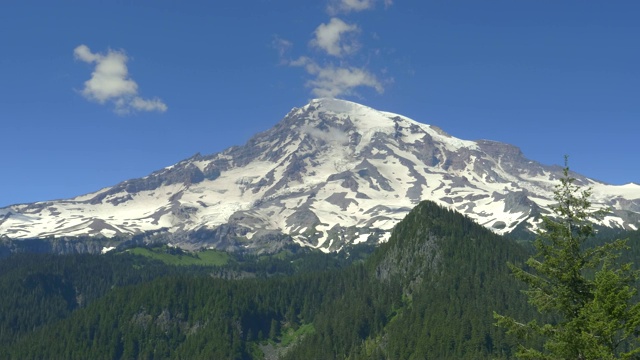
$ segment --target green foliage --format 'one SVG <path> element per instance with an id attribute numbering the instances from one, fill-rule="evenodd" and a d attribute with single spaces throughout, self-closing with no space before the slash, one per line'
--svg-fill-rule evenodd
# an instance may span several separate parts
<path id="1" fill-rule="evenodd" d="M 429 202 L 425 202 L 416 207 L 396 228 L 390 241 L 382 249 L 384 253 L 375 255 L 377 273 L 382 275 L 386 272 L 393 274 L 388 281 L 403 284 L 406 302 L 385 330 L 386 347 L 381 350 L 386 359 L 418 359 L 431 358 L 454 359 L 474 359 L 508 357 L 512 354 L 512 344 L 501 330 L 491 326 L 491 309 L 499 308 L 512 314 L 522 316 L 531 314 L 520 291 L 522 287 L 508 274 L 507 261 L 522 262 L 528 255 L 520 245 L 495 234 L 458 213 Z"/>
<path id="2" fill-rule="evenodd" d="M 300 340 L 306 336 L 315 333 L 315 329 L 313 324 L 304 324 L 295 329 L 291 327 L 283 334 L 280 343 L 281 346 L 286 347 Z"/>
<path id="3" fill-rule="evenodd" d="M 16 254 L 0 261 L 0 326 L 0 349 L 20 337 L 48 324 L 54 323 L 69 316 L 75 311 L 88 305 L 105 295 L 115 287 L 143 283 L 158 277 L 170 274 L 172 270 L 160 264 L 136 257 L 84 255 L 68 255 L 60 256 L 44 254 Z"/>
<path id="4" fill-rule="evenodd" d="M 349 281 L 353 287 L 342 290 L 342 296 L 325 303 L 313 321 L 315 332 L 304 337 L 296 347 L 286 354 L 285 359 L 475 359 L 509 357 L 514 346 L 502 330 L 493 326 L 491 309 L 499 308 L 517 316 L 534 315 L 526 306 L 526 300 L 517 281 L 509 275 L 506 261 L 523 262 L 528 255 L 520 245 L 492 233 L 464 216 L 430 202 L 422 202 L 396 228 L 388 243 L 381 245 L 366 262 L 360 281 Z"/>
<path id="5" fill-rule="evenodd" d="M 126 251 L 131 254 L 144 256 L 153 259 L 161 261 L 167 265 L 186 266 L 223 266 L 227 264 L 231 258 L 229 254 L 221 251 L 213 250 L 206 250 L 195 252 L 189 252 L 176 248 L 165 246 L 149 248 L 133 248 Z"/>
<path id="6" fill-rule="evenodd" d="M 554 210 L 556 217 L 546 217 L 535 241 L 536 254 L 527 261 L 525 266 L 509 265 L 514 275 L 528 286 L 526 293 L 530 302 L 541 313 L 551 315 L 554 320 L 541 324 L 534 320 L 527 323 L 517 322 L 514 317 L 495 314 L 496 323 L 524 341 L 517 354 L 521 358 L 540 359 L 600 359 L 629 358 L 640 353 L 638 334 L 640 330 L 640 304 L 633 302 L 637 289 L 638 272 L 632 270 L 631 264 L 618 265 L 619 251 L 628 248 L 624 240 L 588 246 L 589 241 L 595 234 L 593 222 L 602 219 L 607 212 L 601 209 L 594 210 L 589 200 L 591 190 L 581 190 L 565 165 L 564 174 L 556 188 Z M 543 348 L 527 345 L 526 340 L 539 336 L 544 342 Z"/>
<path id="7" fill-rule="evenodd" d="M 128 254 L 54 256 L 50 255 L 15 255 L 0 262 L 0 290 L 10 295 L 0 298 L 0 335 L 4 340 L 0 346 L 0 358 L 62 358 L 259 358 L 261 353 L 256 344 L 267 340 L 281 346 L 292 345 L 313 332 L 313 320 L 319 311 L 343 294 L 346 289 L 358 289 L 365 273 L 360 263 L 354 270 L 342 269 L 351 261 L 340 256 L 304 252 L 299 254 L 280 254 L 273 257 L 239 256 L 224 267 L 184 266 L 168 266 L 156 260 Z M 243 274 L 247 276 L 229 276 L 232 280 L 225 280 L 223 274 Z M 285 277 L 272 274 L 291 274 Z"/>

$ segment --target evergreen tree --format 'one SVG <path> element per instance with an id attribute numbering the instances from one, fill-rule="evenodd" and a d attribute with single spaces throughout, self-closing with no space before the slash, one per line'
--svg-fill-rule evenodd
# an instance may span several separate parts
<path id="1" fill-rule="evenodd" d="M 543 339 L 543 348 L 521 345 L 517 356 L 528 359 L 600 359 L 633 358 L 640 355 L 638 336 L 640 332 L 640 303 L 633 304 L 637 289 L 638 272 L 631 269 L 631 264 L 618 265 L 619 252 L 627 248 L 625 240 L 618 240 L 601 245 L 588 247 L 584 244 L 596 234 L 592 222 L 602 220 L 606 214 L 605 210 L 593 208 L 589 200 L 591 189 L 582 190 L 571 175 L 565 157 L 565 165 L 560 183 L 556 186 L 555 197 L 557 204 L 553 207 L 556 217 L 545 217 L 535 242 L 537 253 L 526 262 L 526 266 L 520 267 L 510 264 L 511 269 L 516 277 L 529 287 L 525 292 L 531 302 L 541 313 L 550 315 L 551 320 L 541 325 L 534 321 L 522 323 L 511 317 L 493 313 L 497 325 L 524 340 L 539 336 Z"/>

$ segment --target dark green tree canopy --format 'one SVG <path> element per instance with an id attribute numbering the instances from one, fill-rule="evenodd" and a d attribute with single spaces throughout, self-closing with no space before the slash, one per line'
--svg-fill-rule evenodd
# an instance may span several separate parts
<path id="1" fill-rule="evenodd" d="M 640 355 L 638 340 L 640 329 L 640 304 L 633 302 L 637 292 L 638 272 L 632 270 L 631 264 L 619 264 L 618 258 L 621 251 L 627 249 L 626 240 L 618 240 L 600 245 L 588 246 L 588 240 L 595 235 L 594 222 L 602 221 L 608 209 L 595 209 L 589 200 L 591 189 L 581 189 L 576 183 L 576 179 L 572 177 L 565 158 L 564 174 L 555 190 L 554 216 L 545 217 L 534 244 L 537 252 L 521 267 L 510 264 L 511 269 L 516 277 L 529 287 L 525 292 L 530 301 L 541 313 L 549 315 L 551 320 L 543 324 L 533 321 L 522 323 L 511 317 L 495 314 L 496 324 L 523 340 L 539 337 L 543 339 L 543 348 L 521 345 L 517 356 L 527 359 L 604 359 L 633 358 Z"/>

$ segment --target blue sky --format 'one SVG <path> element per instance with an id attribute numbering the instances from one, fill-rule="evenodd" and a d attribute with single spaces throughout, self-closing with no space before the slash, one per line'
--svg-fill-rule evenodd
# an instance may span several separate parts
<path id="1" fill-rule="evenodd" d="M 0 206 L 72 197 L 152 172 L 198 153 L 209 154 L 246 142 L 250 136 L 273 126 L 291 109 L 319 96 L 336 96 L 438 126 L 454 136 L 468 140 L 489 139 L 517 145 L 531 159 L 547 164 L 560 164 L 568 153 L 572 170 L 612 184 L 640 183 L 637 149 L 640 131 L 640 1 L 469 0 L 451 1 L 354 0 L 136 1 L 8 1 L 0 12 L 0 104 L 2 169 L 0 173 Z"/>

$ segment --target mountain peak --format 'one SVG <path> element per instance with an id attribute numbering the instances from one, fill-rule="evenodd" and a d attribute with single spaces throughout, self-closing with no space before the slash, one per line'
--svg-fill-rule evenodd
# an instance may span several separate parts
<path id="1" fill-rule="evenodd" d="M 241 249 L 271 251 L 282 245 L 295 243 L 328 251 L 337 251 L 350 244 L 385 241 L 395 225 L 422 200 L 430 200 L 462 213 L 495 232 L 502 234 L 523 228 L 536 229 L 540 214 L 549 213 L 555 182 L 563 169 L 527 160 L 518 148 L 497 142 L 461 140 L 436 127 L 424 124 L 398 114 L 378 110 L 350 101 L 324 98 L 311 100 L 306 106 L 294 109 L 273 128 L 251 138 L 245 145 L 230 148 L 217 154 L 193 157 L 139 179 L 128 180 L 95 193 L 67 200 L 11 206 L 0 210 L 0 233 L 15 239 L 73 236 L 144 236 L 150 232 L 163 233 L 164 240 L 183 247 L 213 247 L 225 250 Z M 595 203 L 613 208 L 614 212 L 602 225 L 630 229 L 640 228 L 640 186 L 610 186 L 582 177 L 580 182 L 593 188 Z"/>
<path id="2" fill-rule="evenodd" d="M 397 137 L 408 136 L 408 141 L 413 142 L 416 137 L 426 133 L 430 137 L 440 142 L 445 143 L 448 148 L 456 150 L 462 148 L 477 149 L 477 142 L 458 139 L 438 127 L 425 124 L 396 113 L 377 110 L 368 106 L 345 100 L 328 98 L 312 99 L 310 103 L 301 108 L 297 115 L 306 119 L 313 118 L 320 118 L 326 122 L 328 113 L 334 121 L 334 125 L 342 126 L 347 119 L 361 134 L 373 134 L 380 133 L 393 134 Z"/>

